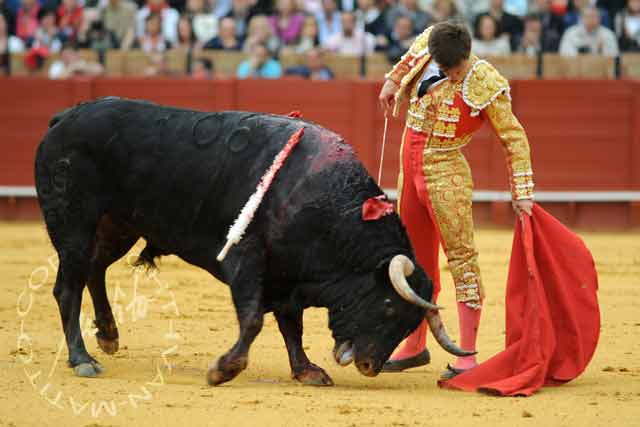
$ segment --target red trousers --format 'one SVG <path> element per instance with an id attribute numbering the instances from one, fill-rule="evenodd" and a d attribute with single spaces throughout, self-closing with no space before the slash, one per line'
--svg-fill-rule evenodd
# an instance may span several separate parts
<path id="1" fill-rule="evenodd" d="M 418 263 L 432 280 L 434 289 L 432 301 L 436 301 L 441 288 L 439 264 L 439 252 L 440 234 L 432 207 L 428 197 L 423 171 L 423 155 L 426 139 L 425 135 L 407 128 L 404 135 L 402 154 L 402 173 L 399 177 L 399 187 L 401 191 L 399 203 L 400 217 L 406 228 L 415 251 Z"/>

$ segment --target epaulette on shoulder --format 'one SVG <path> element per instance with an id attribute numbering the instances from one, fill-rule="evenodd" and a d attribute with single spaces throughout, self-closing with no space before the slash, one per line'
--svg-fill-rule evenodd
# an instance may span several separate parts
<path id="1" fill-rule="evenodd" d="M 502 76 L 495 67 L 485 60 L 477 60 L 463 82 L 462 93 L 465 103 L 475 110 L 482 110 L 490 104 L 502 93 L 509 95 L 510 88 L 507 79 Z"/>
<path id="2" fill-rule="evenodd" d="M 428 53 L 428 44 L 430 35 L 433 28 L 432 26 L 426 29 L 416 38 L 415 43 L 411 46 L 411 50 L 410 54 L 416 59 L 420 58 Z"/>

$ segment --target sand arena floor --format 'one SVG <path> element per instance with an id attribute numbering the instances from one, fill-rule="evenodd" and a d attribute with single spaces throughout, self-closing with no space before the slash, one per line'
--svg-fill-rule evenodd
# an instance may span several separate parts
<path id="1" fill-rule="evenodd" d="M 214 389 L 205 384 L 206 366 L 228 349 L 236 339 L 237 327 L 228 289 L 205 273 L 171 256 L 163 259 L 156 277 L 133 272 L 124 258 L 107 272 L 109 296 L 120 322 L 120 350 L 114 357 L 103 354 L 90 334 L 93 309 L 86 290 L 83 305 L 87 348 L 108 370 L 98 379 L 76 378 L 66 366 L 66 347 L 61 347 L 62 332 L 57 308 L 51 292 L 55 275 L 53 251 L 41 223 L 0 223 L 0 426 L 231 426 L 452 426 L 463 425 L 486 426 L 640 426 L 640 232 L 616 233 L 581 233 L 595 257 L 600 275 L 600 297 L 603 325 L 599 348 L 588 370 L 574 382 L 557 388 L 548 388 L 529 398 L 501 398 L 438 389 L 435 379 L 451 359 L 440 349 L 431 345 L 433 364 L 407 373 L 381 375 L 372 379 L 361 376 L 354 367 L 339 368 L 329 354 L 333 345 L 324 310 L 308 310 L 305 314 L 305 346 L 311 359 L 326 369 L 337 385 L 332 388 L 303 387 L 291 381 L 285 348 L 272 315 L 266 316 L 265 327 L 252 348 L 248 369 L 232 382 Z M 482 321 L 479 348 L 482 360 L 502 349 L 504 337 L 504 288 L 512 236 L 510 231 L 480 230 L 477 237 L 488 298 Z M 453 308 L 454 291 L 449 276 L 445 274 L 440 303 Z M 455 309 L 442 312 L 451 336 L 457 336 Z M 141 248 L 140 242 L 129 254 L 137 254 Z"/>

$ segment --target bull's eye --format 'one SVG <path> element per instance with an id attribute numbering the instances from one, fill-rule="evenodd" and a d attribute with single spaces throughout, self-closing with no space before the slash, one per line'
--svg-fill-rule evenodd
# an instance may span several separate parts
<path id="1" fill-rule="evenodd" d="M 394 307 L 393 309 L 392 301 L 389 299 L 385 299 L 384 302 L 384 311 L 386 316 L 392 316 L 395 312 Z"/>

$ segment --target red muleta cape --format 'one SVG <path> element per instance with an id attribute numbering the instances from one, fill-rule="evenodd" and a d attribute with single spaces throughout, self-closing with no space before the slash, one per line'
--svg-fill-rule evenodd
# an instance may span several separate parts
<path id="1" fill-rule="evenodd" d="M 523 221 L 518 221 L 515 231 L 506 292 L 506 349 L 476 367 L 447 381 L 439 381 L 440 387 L 468 391 L 478 391 L 505 396 L 529 396 L 543 386 L 559 385 L 572 380 L 583 372 L 594 354 L 600 332 L 600 316 L 597 296 L 598 282 L 593 258 L 581 239 L 540 207 L 534 204 L 532 216 L 524 215 Z"/>

